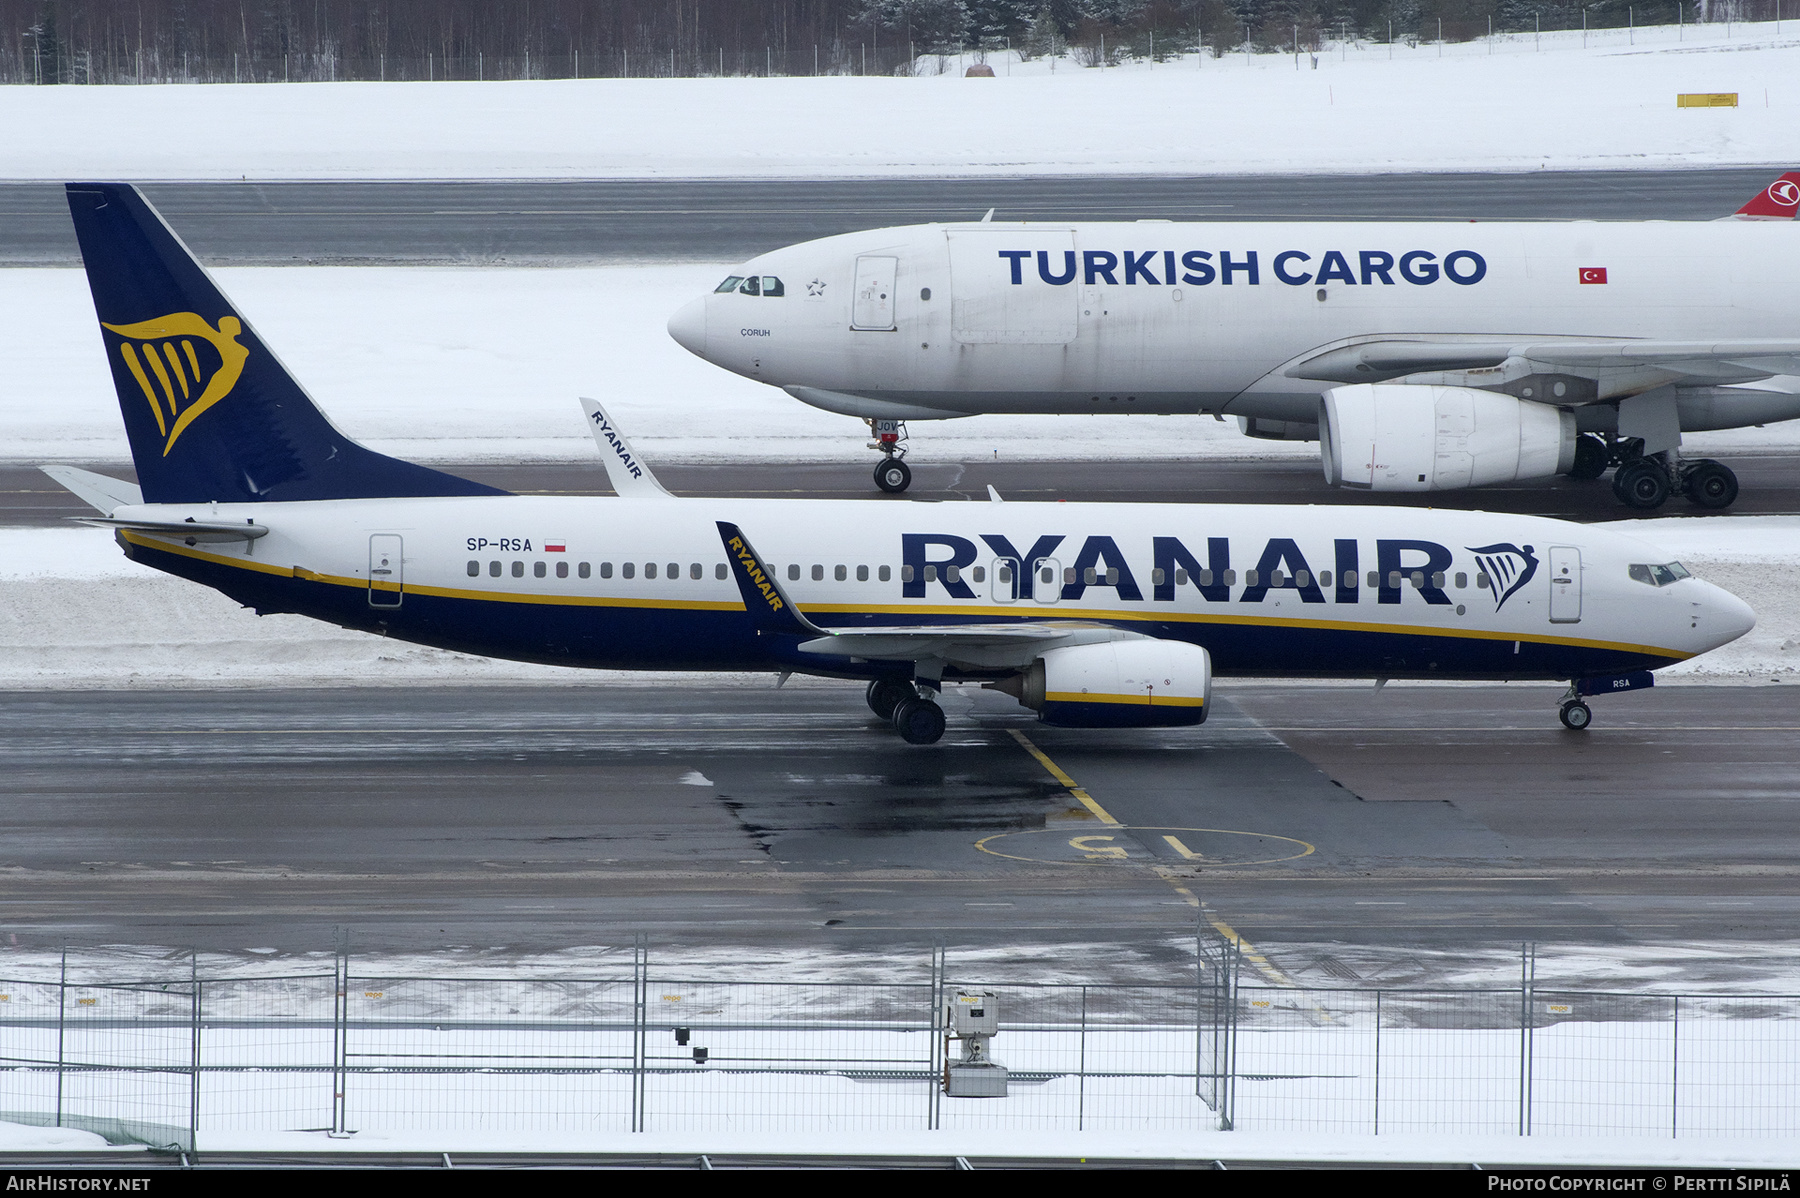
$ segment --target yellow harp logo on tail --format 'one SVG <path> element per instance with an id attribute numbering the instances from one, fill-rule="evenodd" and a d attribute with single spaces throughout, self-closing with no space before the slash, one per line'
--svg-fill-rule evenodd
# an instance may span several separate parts
<path id="1" fill-rule="evenodd" d="M 166 457 L 181 434 L 203 412 L 227 396 L 239 380 L 250 351 L 236 342 L 243 328 L 236 316 L 221 317 L 216 330 L 196 313 L 184 312 L 122 326 L 102 322 L 103 327 L 121 338 L 117 351 L 150 405 L 165 442 L 163 453 Z"/>

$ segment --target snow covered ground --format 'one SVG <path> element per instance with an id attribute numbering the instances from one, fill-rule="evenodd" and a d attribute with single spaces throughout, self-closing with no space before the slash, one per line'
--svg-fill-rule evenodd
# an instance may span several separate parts
<path id="1" fill-rule="evenodd" d="M 1800 161 L 1800 22 L 1773 23 L 1517 35 L 1450 46 L 1355 44 L 1311 56 L 1269 55 L 1182 59 L 1103 70 L 995 57 L 996 79 L 964 79 L 955 59 L 942 74 L 910 78 L 656 79 L 451 83 L 0 88 L 0 177 L 42 179 L 779 176 L 1084 172 L 1177 173 L 1408 170 L 1511 170 L 1781 163 Z M 1737 92 L 1740 108 L 1675 110 L 1679 92 Z"/>

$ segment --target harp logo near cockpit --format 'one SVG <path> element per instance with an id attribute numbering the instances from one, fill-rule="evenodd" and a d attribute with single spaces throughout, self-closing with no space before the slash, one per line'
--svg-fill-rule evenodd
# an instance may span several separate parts
<path id="1" fill-rule="evenodd" d="M 150 406 L 164 440 L 163 455 L 167 455 L 183 432 L 204 412 L 227 396 L 240 379 L 250 351 L 235 340 L 243 333 L 241 322 L 231 314 L 220 318 L 216 329 L 195 313 L 183 312 L 130 324 L 102 324 L 103 328 L 115 335 L 119 358 L 137 383 Z"/>
<path id="2" fill-rule="evenodd" d="M 1496 600 L 1496 612 L 1535 576 L 1539 563 L 1531 545 L 1520 547 L 1507 542 L 1481 547 L 1469 547 L 1468 551 L 1476 555 L 1477 566 L 1489 577 L 1489 585 Z"/>

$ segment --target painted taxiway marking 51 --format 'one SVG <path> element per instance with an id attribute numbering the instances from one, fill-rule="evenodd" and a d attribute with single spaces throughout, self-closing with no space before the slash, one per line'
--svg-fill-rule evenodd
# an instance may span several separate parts
<path id="1" fill-rule="evenodd" d="M 1242 953 L 1264 976 L 1277 985 L 1291 988 L 1297 985 L 1259 950 L 1202 903 L 1175 873 L 1165 866 L 1152 866 L 1155 873 L 1178 893 L 1186 903 L 1198 909 L 1216 931 L 1239 948 Z M 1009 728 L 1009 734 L 1086 808 L 1105 824 L 1121 828 L 1120 823 L 1020 731 Z M 1115 847 L 1098 851 L 1076 842 L 1112 841 L 1113 837 L 1083 836 L 1070 841 L 1071 846 L 1097 856 L 1125 858 L 1126 849 Z M 1196 857 L 1173 837 L 1164 837 L 1190 860 Z"/>

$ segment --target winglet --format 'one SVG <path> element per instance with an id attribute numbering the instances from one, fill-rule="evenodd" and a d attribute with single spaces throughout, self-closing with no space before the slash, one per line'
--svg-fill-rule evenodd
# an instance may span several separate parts
<path id="1" fill-rule="evenodd" d="M 1732 218 L 1742 220 L 1792 220 L 1800 210 L 1800 171 L 1791 171 L 1783 174 L 1734 213 Z"/>
<path id="2" fill-rule="evenodd" d="M 581 403 L 613 489 L 620 497 L 633 498 L 672 497 L 661 484 L 610 419 L 600 402 L 582 396 Z"/>
<path id="3" fill-rule="evenodd" d="M 784 593 L 773 571 L 756 552 L 736 525 L 718 520 L 717 526 L 747 611 L 760 633 L 824 636 L 829 634 L 806 618 Z"/>

